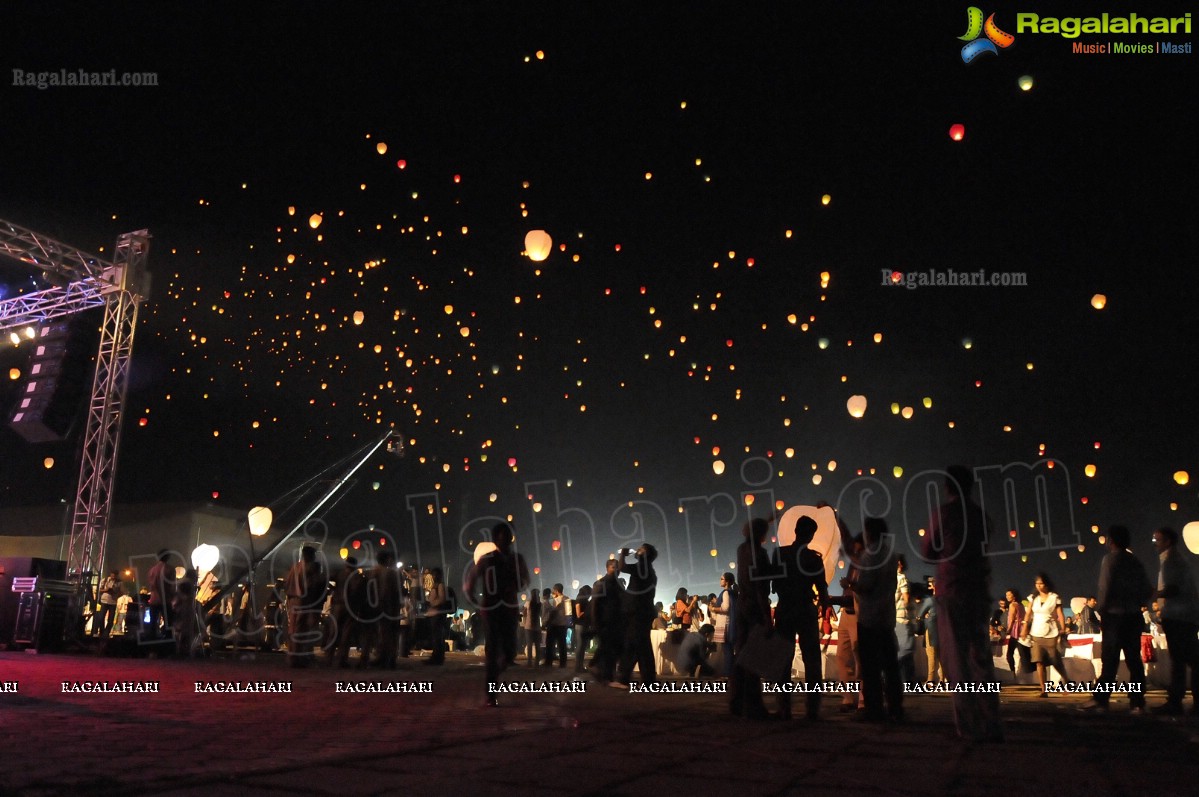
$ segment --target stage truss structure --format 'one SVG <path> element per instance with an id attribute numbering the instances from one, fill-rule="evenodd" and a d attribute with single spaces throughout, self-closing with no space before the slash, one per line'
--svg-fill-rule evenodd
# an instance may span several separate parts
<path id="1" fill-rule="evenodd" d="M 69 577 L 81 579 L 87 574 L 103 573 L 124 412 L 139 306 L 148 296 L 149 277 L 146 269 L 151 235 L 146 229 L 119 235 L 111 262 L 8 221 L 0 220 L 0 254 L 43 273 L 53 287 L 0 301 L 0 333 L 17 334 L 50 321 L 103 306 L 104 310 L 80 458 L 80 470 L 73 512 L 67 561 Z"/>

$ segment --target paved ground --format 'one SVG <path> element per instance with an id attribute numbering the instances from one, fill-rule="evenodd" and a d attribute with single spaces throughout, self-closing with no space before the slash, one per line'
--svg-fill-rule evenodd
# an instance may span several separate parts
<path id="1" fill-rule="evenodd" d="M 18 693 L 0 693 L 0 795 L 111 794 L 298 795 L 419 794 L 605 795 L 725 795 L 747 786 L 757 795 L 1005 795 L 1035 790 L 1055 795 L 1192 795 L 1199 781 L 1199 720 L 1129 716 L 1126 701 L 1116 698 L 1110 715 L 1092 716 L 1074 710 L 1084 698 L 1061 695 L 1040 701 L 1029 687 L 1005 687 L 1001 696 L 1007 741 L 1002 745 L 961 743 L 954 736 L 948 695 L 909 696 L 907 722 L 897 726 L 864 725 L 830 709 L 821 721 L 755 722 L 728 716 L 724 696 L 709 694 L 634 694 L 590 684 L 586 694 L 524 694 L 507 696 L 499 709 L 483 708 L 482 667 L 470 654 L 451 654 L 445 667 L 428 667 L 419 659 L 403 660 L 398 672 L 288 668 L 280 654 L 236 654 L 200 661 L 114 659 L 88 655 L 0 654 L 0 681 L 18 683 Z M 111 681 L 158 680 L 158 694 L 63 694 L 62 681 Z M 338 694 L 337 682 L 432 681 L 432 694 Z M 291 681 L 291 694 L 195 693 L 196 682 Z M 518 667 L 513 678 L 533 682 L 564 679 L 563 671 Z M 1150 693 L 1150 706 L 1162 701 L 1161 693 Z"/>

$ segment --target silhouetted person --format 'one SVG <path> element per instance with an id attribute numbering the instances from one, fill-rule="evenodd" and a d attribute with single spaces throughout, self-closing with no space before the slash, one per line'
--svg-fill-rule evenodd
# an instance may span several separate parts
<path id="1" fill-rule="evenodd" d="M 1112 526 L 1107 535 L 1108 552 L 1101 564 L 1096 601 L 1101 619 L 1102 637 L 1101 656 L 1102 660 L 1099 684 L 1114 684 L 1122 652 L 1125 659 L 1129 674 L 1129 684 L 1138 684 L 1139 692 L 1129 692 L 1130 707 L 1134 713 L 1143 713 L 1145 702 L 1144 690 L 1145 674 L 1140 652 L 1142 618 L 1140 608 L 1150 597 L 1153 590 L 1145 568 L 1129 549 L 1131 534 L 1126 526 Z M 1107 708 L 1110 694 L 1098 691 L 1080 708 L 1101 710 Z"/>
<path id="2" fill-rule="evenodd" d="M 512 528 L 506 523 L 499 523 L 492 531 L 492 539 L 497 549 L 486 554 L 471 567 L 464 582 L 463 589 L 469 599 L 477 599 L 479 610 L 483 617 L 485 629 L 486 703 L 493 706 L 498 704 L 497 696 L 492 690 L 492 684 L 498 684 L 500 674 L 515 660 L 519 614 L 519 593 L 529 582 L 528 568 L 522 556 L 510 550 L 513 538 Z"/>
<path id="3" fill-rule="evenodd" d="M 327 587 L 327 577 L 323 569 L 316 559 L 316 549 L 311 546 L 303 546 L 299 560 L 292 567 L 285 578 L 289 632 L 288 651 L 288 660 L 291 667 L 305 667 L 310 664 L 313 649 L 320 636 L 317 627 Z"/>
<path id="4" fill-rule="evenodd" d="M 734 654 L 739 657 L 756 628 L 768 636 L 774 632 L 769 599 L 771 570 L 769 559 L 763 544 L 769 532 L 770 520 L 755 517 L 741 529 L 745 540 L 737 547 L 737 594 L 735 622 Z M 735 659 L 730 686 L 730 710 L 732 714 L 757 719 L 765 719 L 769 715 L 763 703 L 761 678 L 747 669 Z"/>
<path id="5" fill-rule="evenodd" d="M 615 678 L 616 668 L 623 649 L 624 629 L 623 615 L 624 587 L 618 576 L 620 566 L 615 558 L 606 561 L 606 574 L 594 585 L 591 599 L 592 617 L 598 641 L 597 650 L 592 663 L 593 676 L 601 683 L 611 683 Z"/>
<path id="6" fill-rule="evenodd" d="M 648 684 L 657 682 L 656 666 L 650 641 L 650 631 L 657 612 L 655 608 L 655 597 L 657 577 L 653 564 L 657 556 L 656 548 L 652 544 L 644 543 L 633 552 L 623 548 L 617 562 L 621 570 L 630 574 L 623 601 L 625 636 L 620 668 L 617 678 L 611 685 L 626 687 L 631 682 L 634 665 L 639 669 L 643 683 Z M 631 553 L 633 561 L 627 561 Z"/>
<path id="7" fill-rule="evenodd" d="M 972 470 L 955 466 L 949 468 L 945 486 L 945 501 L 931 519 L 928 533 L 924 539 L 924 559 L 938 563 L 936 576 L 939 655 L 946 679 L 951 686 L 962 684 L 991 684 L 995 681 L 988 629 L 990 606 L 990 566 L 983 549 L 991 524 L 980 507 L 969 499 L 974 480 Z M 999 713 L 999 694 L 989 692 L 955 693 L 953 699 L 956 729 L 959 736 L 974 740 L 1002 741 L 1003 736 Z"/>
<path id="8" fill-rule="evenodd" d="M 1177 548 L 1178 534 L 1173 528 L 1163 527 L 1154 532 L 1153 541 L 1161 562 L 1158 579 L 1157 594 L 1162 626 L 1165 634 L 1170 657 L 1170 677 L 1167 702 L 1155 708 L 1155 713 L 1174 715 L 1181 714 L 1187 684 L 1186 669 L 1191 668 L 1192 715 L 1199 715 L 1199 599 L 1199 590 L 1184 551 Z"/>
<path id="9" fill-rule="evenodd" d="M 895 593 L 897 586 L 897 566 L 886 524 L 881 518 L 867 518 L 864 524 L 862 552 L 854 562 L 856 573 L 855 579 L 844 578 L 841 582 L 843 589 L 853 593 L 858 627 L 858 662 L 864 712 L 858 716 L 867 721 L 902 720 L 904 716 L 903 703 L 903 684 L 900 678 L 895 630 Z M 844 551 L 854 551 L 852 534 L 838 517 Z"/>
<path id="10" fill-rule="evenodd" d="M 822 659 L 819 623 L 820 614 L 828 604 L 828 595 L 823 558 L 819 553 L 807 547 L 813 538 L 818 527 L 816 520 L 803 515 L 796 521 L 794 543 L 779 548 L 773 570 L 775 575 L 771 588 L 779 597 L 774 619 L 776 631 L 792 644 L 788 662 L 794 658 L 795 639 L 797 635 L 805 671 L 805 679 L 808 687 L 818 687 L 822 679 Z M 817 719 L 819 715 L 820 694 L 814 691 L 806 696 L 806 710 L 808 719 Z M 781 690 L 777 695 L 781 718 L 791 718 L 791 694 Z M 813 601 L 818 596 L 818 604 Z"/>

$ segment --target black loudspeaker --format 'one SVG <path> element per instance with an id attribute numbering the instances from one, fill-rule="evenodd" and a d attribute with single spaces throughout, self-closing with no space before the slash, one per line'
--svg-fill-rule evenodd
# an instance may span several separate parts
<path id="1" fill-rule="evenodd" d="M 41 579 L 62 580 L 66 578 L 67 563 L 65 561 L 25 557 L 0 557 L 0 649 L 11 642 L 17 621 L 19 606 L 22 593 L 13 593 L 12 588 L 13 578 L 22 578 L 37 577 Z"/>
<path id="2" fill-rule="evenodd" d="M 90 354 L 84 337 L 94 338 L 90 336 L 72 335 L 72 325 L 67 318 L 33 326 L 34 338 L 29 342 L 35 349 L 26 371 L 26 380 L 14 403 L 10 420 L 10 427 L 30 443 L 58 442 L 64 439 L 69 433 L 84 396 L 84 390 L 90 374 Z"/>

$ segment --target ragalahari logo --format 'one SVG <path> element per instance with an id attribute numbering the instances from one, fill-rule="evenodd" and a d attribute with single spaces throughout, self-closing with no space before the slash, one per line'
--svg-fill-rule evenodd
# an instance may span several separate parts
<path id="1" fill-rule="evenodd" d="M 985 19 L 985 24 L 982 10 L 972 6 L 967 9 L 967 32 L 958 39 L 967 43 L 961 50 L 962 61 L 968 64 L 981 54 L 988 53 L 998 55 L 998 49 L 1005 49 L 1013 44 L 1015 37 L 999 29 L 994 20 L 994 13 Z M 985 34 L 985 38 L 979 37 Z"/>

